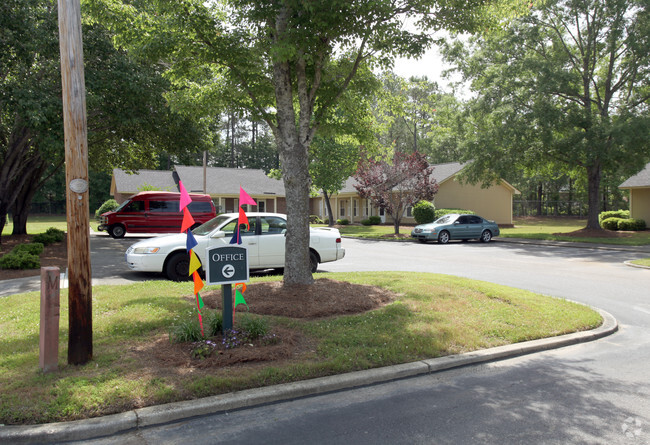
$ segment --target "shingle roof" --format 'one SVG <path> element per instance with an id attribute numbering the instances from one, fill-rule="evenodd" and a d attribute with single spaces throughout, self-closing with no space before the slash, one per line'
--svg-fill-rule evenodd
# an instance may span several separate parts
<path id="1" fill-rule="evenodd" d="M 432 173 L 432 177 L 439 184 L 454 176 L 456 174 L 461 171 L 464 166 L 465 165 L 458 162 L 450 163 L 433 165 L 434 169 Z M 356 181 L 352 176 L 346 180 L 343 189 L 338 193 L 358 193 L 355 187 Z"/>
<path id="2" fill-rule="evenodd" d="M 239 196 L 240 186 L 244 188 L 249 195 L 270 195 L 285 196 L 283 181 L 270 178 L 260 169 L 241 169 L 214 167 L 208 167 L 206 170 L 206 177 L 207 193 L 213 195 L 218 195 L 222 196 L 227 195 Z M 175 170 L 188 192 L 203 192 L 203 167 L 199 166 L 175 166 Z"/>
<path id="3" fill-rule="evenodd" d="M 628 179 L 618 187 L 621 188 L 649 187 L 650 187 L 650 163 L 648 163 L 643 170 Z"/>
<path id="4" fill-rule="evenodd" d="M 120 169 L 114 169 L 113 174 L 117 193 L 126 194 L 133 194 L 137 193 L 139 188 L 145 184 L 150 185 L 158 189 L 168 191 L 179 191 L 173 177 L 171 171 L 149 170 L 139 170 L 132 174 Z"/>

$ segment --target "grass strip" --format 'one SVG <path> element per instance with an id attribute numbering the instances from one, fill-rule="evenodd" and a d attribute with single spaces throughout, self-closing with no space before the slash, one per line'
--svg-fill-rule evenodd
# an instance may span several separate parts
<path id="1" fill-rule="evenodd" d="M 0 423 L 24 424 L 71 420 L 104 415 L 145 406 L 195 398 L 238 390 L 426 359 L 595 328 L 603 321 L 598 313 L 582 305 L 509 287 L 445 275 L 403 272 L 329 273 L 327 278 L 387 288 L 401 295 L 396 301 L 379 309 L 361 314 L 313 320 L 300 320 L 269 316 L 270 326 L 295 329 L 309 342 L 310 350 L 299 359 L 268 364 L 254 363 L 241 366 L 203 370 L 185 366 L 153 367 L 139 356 L 157 346 L 155 340 L 164 337 L 172 325 L 189 318 L 196 318 L 193 301 L 182 298 L 192 293 L 187 283 L 146 282 L 123 286 L 98 286 L 93 289 L 94 360 L 83 366 L 66 366 L 67 342 L 67 293 L 62 290 L 59 371 L 43 375 L 39 368 L 39 293 L 20 294 L 4 298 L 0 313 Z M 251 285 L 269 278 L 253 278 Z"/>

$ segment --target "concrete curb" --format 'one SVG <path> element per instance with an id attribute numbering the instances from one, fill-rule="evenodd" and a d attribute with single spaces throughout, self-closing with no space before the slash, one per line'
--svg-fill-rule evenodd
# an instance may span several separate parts
<path id="1" fill-rule="evenodd" d="M 603 318 L 603 324 L 594 330 L 575 333 L 549 338 L 536 340 L 467 353 L 326 377 L 241 391 L 199 399 L 143 408 L 93 419 L 37 425 L 19 426 L 0 426 L 0 443 L 45 443 L 84 440 L 114 435 L 136 429 L 168 423 L 188 418 L 244 408 L 369 385 L 478 364 L 490 362 L 596 340 L 612 334 L 618 330 L 618 323 L 612 315 L 596 308 Z"/>
<path id="2" fill-rule="evenodd" d="M 641 265 L 637 264 L 635 264 L 631 261 L 624 261 L 624 263 L 626 266 L 643 269 L 650 269 L 650 267 L 648 266 Z"/>

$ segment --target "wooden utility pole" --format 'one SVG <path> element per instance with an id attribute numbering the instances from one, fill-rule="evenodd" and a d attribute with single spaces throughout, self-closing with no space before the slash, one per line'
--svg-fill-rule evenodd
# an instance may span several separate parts
<path id="1" fill-rule="evenodd" d="M 59 31 L 61 60 L 64 130 L 65 140 L 66 188 L 67 228 L 69 303 L 69 324 L 68 363 L 77 365 L 87 363 L 92 357 L 92 293 L 89 230 L 89 212 L 86 103 L 81 25 L 80 0 L 58 0 Z"/>

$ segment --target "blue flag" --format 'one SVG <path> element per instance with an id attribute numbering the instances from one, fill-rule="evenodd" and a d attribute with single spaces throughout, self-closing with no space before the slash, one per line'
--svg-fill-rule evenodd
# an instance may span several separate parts
<path id="1" fill-rule="evenodd" d="M 187 231 L 187 239 L 186 244 L 187 252 L 189 253 L 194 247 L 198 245 L 198 243 L 194 237 L 193 234 L 189 228 Z"/>

